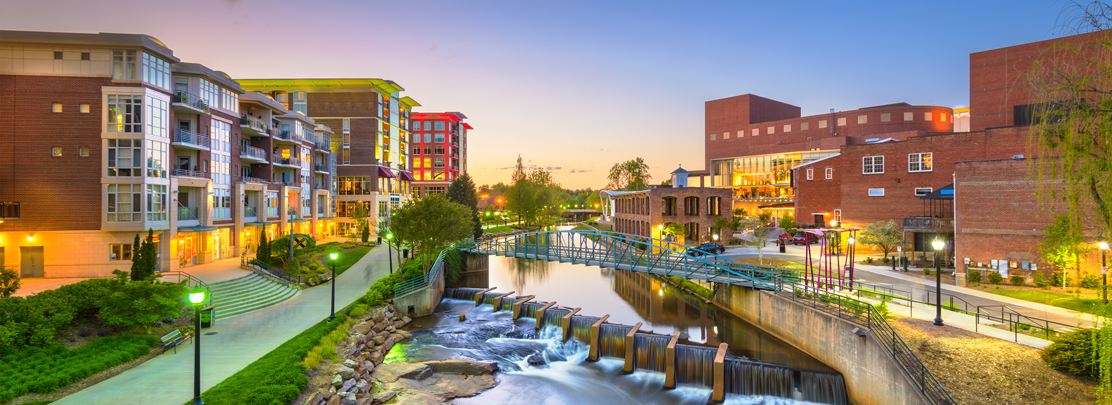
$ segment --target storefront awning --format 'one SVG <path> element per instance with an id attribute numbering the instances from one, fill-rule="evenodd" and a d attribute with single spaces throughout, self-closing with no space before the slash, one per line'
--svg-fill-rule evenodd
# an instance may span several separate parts
<path id="1" fill-rule="evenodd" d="M 396 177 L 390 169 L 383 167 L 379 166 L 378 169 L 378 173 L 379 177 L 393 178 L 397 178 Z"/>
<path id="2" fill-rule="evenodd" d="M 268 225 L 268 223 L 266 222 L 249 222 L 244 224 L 245 227 L 264 227 Z"/>
<path id="3" fill-rule="evenodd" d="M 920 199 L 927 200 L 950 200 L 954 199 L 954 188 L 952 183 L 937 190 L 935 190 L 927 194 L 920 197 Z"/>
<path id="4" fill-rule="evenodd" d="M 305 219 L 295 219 L 291 221 L 294 223 L 303 223 L 308 222 L 311 220 Z"/>
<path id="5" fill-rule="evenodd" d="M 400 177 L 402 180 L 411 181 L 415 181 L 415 179 L 412 174 L 406 171 L 401 171 L 400 173 Z"/>
<path id="6" fill-rule="evenodd" d="M 219 228 L 215 227 L 199 226 L 194 227 L 178 227 L 178 233 L 199 232 L 205 232 L 218 230 Z"/>
<path id="7" fill-rule="evenodd" d="M 757 207 L 761 209 L 772 208 L 777 208 L 781 209 L 788 208 L 793 208 L 794 210 L 794 202 L 790 202 L 786 203 L 781 203 L 769 205 L 761 206 Z"/>

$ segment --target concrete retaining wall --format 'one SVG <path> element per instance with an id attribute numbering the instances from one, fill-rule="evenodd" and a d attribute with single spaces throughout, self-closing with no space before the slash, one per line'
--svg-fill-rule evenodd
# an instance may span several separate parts
<path id="1" fill-rule="evenodd" d="M 845 379 L 849 398 L 852 403 L 860 405 L 910 405 L 929 404 L 879 341 L 870 334 L 866 337 L 858 337 L 853 331 L 857 326 L 849 322 L 820 312 L 788 299 L 771 293 L 738 286 L 721 286 L 715 294 L 714 302 L 740 318 L 760 327 L 771 334 L 809 354 L 842 374 Z"/>
<path id="2" fill-rule="evenodd" d="M 418 317 L 431 315 L 442 298 L 445 286 L 444 277 L 445 272 L 444 263 L 440 263 L 440 267 L 436 272 L 436 276 L 431 279 L 428 287 L 420 289 L 400 297 L 394 297 L 394 306 L 403 313 L 407 313 L 411 317 Z"/>

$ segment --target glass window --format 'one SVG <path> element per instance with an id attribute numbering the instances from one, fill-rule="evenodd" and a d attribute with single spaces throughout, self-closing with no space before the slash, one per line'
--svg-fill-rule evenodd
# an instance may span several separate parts
<path id="1" fill-rule="evenodd" d="M 430 121 L 424 121 L 424 125 L 423 129 L 427 131 L 433 130 L 432 129 L 432 122 Z"/>
<path id="2" fill-rule="evenodd" d="M 830 167 L 826 168 L 825 169 L 825 179 L 829 180 L 833 178 L 833 168 L 828 168 Z"/>
<path id="3" fill-rule="evenodd" d="M 147 109 L 146 134 L 153 136 L 163 138 L 169 137 L 168 130 L 169 125 L 168 104 L 166 101 L 153 97 L 147 95 Z"/>
<path id="4" fill-rule="evenodd" d="M 913 119 L 913 112 L 905 112 L 904 115 L 904 121 L 912 121 Z"/>
<path id="5" fill-rule="evenodd" d="M 934 188 L 930 187 L 918 187 L 914 189 L 914 192 L 915 196 L 924 196 L 932 192 Z"/>
<path id="6" fill-rule="evenodd" d="M 806 171 L 806 179 L 809 180 L 813 180 L 813 168 L 808 168 Z"/>
<path id="7" fill-rule="evenodd" d="M 221 87 L 221 108 L 237 113 L 238 113 L 238 94 L 230 90 Z"/>
<path id="8" fill-rule="evenodd" d="M 442 121 L 435 121 L 434 124 L 434 130 L 441 131 L 445 129 L 445 123 Z"/>
<path id="9" fill-rule="evenodd" d="M 136 67 L 137 61 L 137 54 L 135 50 L 113 50 L 113 79 L 118 80 L 137 80 L 136 73 L 138 71 Z"/>
<path id="10" fill-rule="evenodd" d="M 445 153 L 445 149 L 444 146 L 435 146 L 434 149 L 434 154 L 438 155 L 442 155 Z"/>
<path id="11" fill-rule="evenodd" d="M 214 188 L 213 191 L 213 219 L 227 219 L 231 218 L 230 213 L 230 189 Z"/>
<path id="12" fill-rule="evenodd" d="M 863 159 L 862 174 L 880 174 L 884 173 L 884 156 L 864 156 Z"/>
<path id="13" fill-rule="evenodd" d="M 444 163 L 444 158 L 440 157 L 438 157 L 433 159 L 433 167 L 438 168 L 442 168 L 445 166 Z"/>
<path id="14" fill-rule="evenodd" d="M 168 158 L 168 144 L 163 142 L 151 141 L 147 141 L 147 169 L 146 176 L 156 178 L 167 178 Z"/>
<path id="15" fill-rule="evenodd" d="M 913 153 L 909 154 L 908 163 L 908 172 L 928 172 L 933 170 L 932 161 L 932 153 L 928 152 L 926 153 Z"/>
<path id="16" fill-rule="evenodd" d="M 167 221 L 166 200 L 166 190 L 167 186 L 162 185 L 146 184 L 147 191 L 147 221 Z"/>
<path id="17" fill-rule="evenodd" d="M 343 118 L 342 122 L 343 124 L 343 132 L 346 133 L 350 132 L 350 119 L 348 118 Z"/>
<path id="18" fill-rule="evenodd" d="M 138 184 L 109 184 L 107 198 L 107 222 L 129 222 L 142 220 L 140 212 L 141 202 L 142 185 Z"/>
<path id="19" fill-rule="evenodd" d="M 142 115 L 143 95 L 110 95 L 107 96 L 107 132 L 116 133 L 142 133 Z"/>
<path id="20" fill-rule="evenodd" d="M 434 137 L 434 142 L 439 143 L 445 142 L 445 135 L 441 133 L 437 133 Z"/>
<path id="21" fill-rule="evenodd" d="M 273 217 L 278 215 L 278 192 L 268 192 L 266 195 L 266 202 L 267 216 Z"/>
<path id="22" fill-rule="evenodd" d="M 142 157 L 142 140 L 120 139 L 107 139 L 107 176 L 112 177 L 137 177 L 142 175 L 141 167 Z"/>
<path id="23" fill-rule="evenodd" d="M 200 79 L 200 97 L 207 105 L 212 107 L 219 106 L 220 100 L 220 87 L 214 83 L 204 79 Z"/>
<path id="24" fill-rule="evenodd" d="M 132 260 L 133 244 L 110 244 L 109 260 L 116 261 Z"/>
<path id="25" fill-rule="evenodd" d="M 868 196 L 884 196 L 884 189 L 882 188 L 872 188 L 868 189 Z"/>
<path id="26" fill-rule="evenodd" d="M 421 134 L 414 133 L 413 135 L 412 133 L 412 142 L 416 143 L 421 142 Z"/>
<path id="27" fill-rule="evenodd" d="M 170 63 L 146 52 L 143 52 L 143 81 L 152 85 L 168 90 L 170 90 L 171 81 L 170 72 Z"/>

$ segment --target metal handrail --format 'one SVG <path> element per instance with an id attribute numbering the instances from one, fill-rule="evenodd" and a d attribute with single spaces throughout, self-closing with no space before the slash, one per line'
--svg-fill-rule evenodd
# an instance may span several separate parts
<path id="1" fill-rule="evenodd" d="M 473 242 L 473 237 L 468 239 L 458 242 L 441 251 L 434 262 L 429 272 L 423 275 L 400 282 L 395 284 L 394 293 L 395 297 L 403 296 L 410 293 L 421 289 L 429 285 L 430 281 L 440 272 L 443 265 L 443 260 L 449 250 L 459 250 L 460 247 L 470 242 Z"/>
<path id="2" fill-rule="evenodd" d="M 264 179 L 247 176 L 241 176 L 241 181 L 247 183 L 267 183 L 269 182 Z"/>
<path id="3" fill-rule="evenodd" d="M 206 113 L 210 113 L 209 107 L 205 101 L 199 96 L 183 91 L 178 91 L 174 93 L 173 102 L 175 104 L 180 104 L 203 111 Z"/>
<path id="4" fill-rule="evenodd" d="M 174 171 L 174 175 L 177 176 L 195 177 L 202 178 L 207 178 L 205 172 L 191 170 L 183 169 L 179 169 L 175 168 Z"/>
<path id="5" fill-rule="evenodd" d="M 160 280 L 166 279 L 170 276 L 175 276 L 177 281 L 173 281 L 179 283 L 184 279 L 187 280 L 186 287 L 191 289 L 195 287 L 203 288 L 206 292 L 206 300 L 202 307 L 206 307 L 210 306 L 215 302 L 215 298 L 212 293 L 211 288 L 204 282 L 198 278 L 188 273 L 179 270 L 180 271 L 159 272 Z"/>
<path id="6" fill-rule="evenodd" d="M 275 157 L 273 160 L 273 163 L 276 164 L 290 165 L 300 167 L 301 163 L 300 159 L 294 158 Z"/>
<path id="7" fill-rule="evenodd" d="M 301 275 L 291 274 L 282 269 L 270 265 L 254 259 L 249 259 L 247 255 L 241 257 L 241 265 L 253 265 L 261 268 L 263 272 L 287 283 L 287 284 L 300 285 L 302 281 Z"/>
<path id="8" fill-rule="evenodd" d="M 173 138 L 171 142 L 188 144 L 208 148 L 211 146 L 209 136 L 203 135 L 182 129 L 178 129 L 173 132 Z"/>
<path id="9" fill-rule="evenodd" d="M 275 138 L 285 140 L 292 140 L 291 135 L 289 130 L 275 130 L 273 136 Z"/>
<path id="10" fill-rule="evenodd" d="M 243 145 L 241 149 L 241 156 L 248 156 L 257 158 L 263 160 L 267 160 L 267 154 L 264 149 L 247 145 Z"/>
<path id="11" fill-rule="evenodd" d="M 178 221 L 189 220 L 199 220 L 198 215 L 198 208 L 194 207 L 189 207 L 179 206 Z"/>
<path id="12" fill-rule="evenodd" d="M 245 115 L 241 115 L 240 126 L 247 126 L 250 128 L 260 132 L 264 132 L 267 130 L 267 126 L 260 117 L 256 117 L 250 116 L 243 114 Z"/>

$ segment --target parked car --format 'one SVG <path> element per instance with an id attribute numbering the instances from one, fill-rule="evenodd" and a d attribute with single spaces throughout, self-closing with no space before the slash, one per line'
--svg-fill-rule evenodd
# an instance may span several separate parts
<path id="1" fill-rule="evenodd" d="M 706 253 L 721 254 L 725 252 L 724 246 L 716 244 L 704 244 L 697 247 L 688 248 L 685 253 L 693 257 L 705 255 Z"/>
<path id="2" fill-rule="evenodd" d="M 795 245 L 801 245 L 811 243 L 815 243 L 818 241 L 818 237 L 814 234 L 803 232 L 799 232 L 791 238 L 791 242 Z"/>

